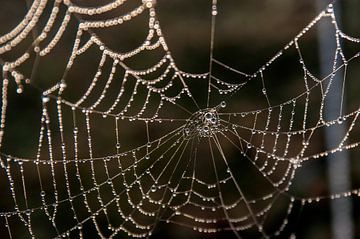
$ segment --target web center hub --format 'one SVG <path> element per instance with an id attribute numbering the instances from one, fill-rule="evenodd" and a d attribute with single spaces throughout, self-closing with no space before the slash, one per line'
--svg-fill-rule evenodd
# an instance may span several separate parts
<path id="1" fill-rule="evenodd" d="M 194 113 L 188 120 L 183 130 L 184 135 L 186 139 L 190 139 L 194 137 L 210 137 L 214 134 L 218 133 L 224 128 L 219 117 L 218 110 L 221 107 L 226 107 L 225 102 L 222 102 L 219 106 L 212 108 L 208 108 L 200 110 Z"/>

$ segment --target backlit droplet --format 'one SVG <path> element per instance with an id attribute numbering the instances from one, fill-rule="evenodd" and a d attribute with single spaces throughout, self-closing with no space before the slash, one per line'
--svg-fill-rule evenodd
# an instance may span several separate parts
<path id="1" fill-rule="evenodd" d="M 220 105 L 222 108 L 225 108 L 227 104 L 226 103 L 225 101 L 222 101 Z"/>
<path id="2" fill-rule="evenodd" d="M 42 98 L 42 102 L 45 103 L 49 102 L 50 98 L 47 96 L 43 96 Z"/>

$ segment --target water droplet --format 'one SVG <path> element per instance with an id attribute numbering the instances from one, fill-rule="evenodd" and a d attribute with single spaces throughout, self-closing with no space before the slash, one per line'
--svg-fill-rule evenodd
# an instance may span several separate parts
<path id="1" fill-rule="evenodd" d="M 42 98 L 42 102 L 45 103 L 49 102 L 50 98 L 47 96 L 43 96 Z"/>
<path id="2" fill-rule="evenodd" d="M 23 89 L 19 87 L 19 89 L 18 87 L 16 91 L 19 95 L 20 94 L 23 92 Z"/>
<path id="3" fill-rule="evenodd" d="M 61 82 L 60 84 L 60 88 L 64 88 L 63 89 L 67 87 L 65 86 L 67 86 L 65 82 Z"/>
<path id="4" fill-rule="evenodd" d="M 224 108 L 226 107 L 226 102 L 224 101 L 223 100 L 220 104 L 221 107 Z"/>
<path id="5" fill-rule="evenodd" d="M 205 115 L 205 119 L 210 120 L 213 116 L 214 115 L 210 112 L 207 112 Z"/>

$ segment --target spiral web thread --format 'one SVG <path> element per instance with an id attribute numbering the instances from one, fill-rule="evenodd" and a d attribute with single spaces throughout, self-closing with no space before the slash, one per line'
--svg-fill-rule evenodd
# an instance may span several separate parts
<path id="1" fill-rule="evenodd" d="M 32 82 L 17 69 L 35 55 L 42 57 L 49 54 L 58 46 L 70 20 L 77 19 L 78 26 L 71 54 L 62 78 L 52 87 L 42 91 L 42 111 L 37 153 L 34 157 L 22 158 L 1 152 L 1 169 L 6 176 L 1 183 L 8 186 L 13 209 L 3 209 L 0 213 L 1 225 L 7 228 L 9 239 L 13 236 L 15 225 L 23 225 L 29 237 L 37 237 L 39 216 L 53 227 L 51 237 L 86 237 L 83 227 L 91 225 L 100 238 L 111 238 L 123 232 L 133 237 L 149 237 L 160 222 L 174 223 L 205 233 L 212 233 L 223 230 L 231 230 L 239 239 L 241 231 L 253 229 L 263 238 L 278 235 L 285 229 L 295 203 L 305 204 L 355 195 L 360 196 L 360 190 L 352 190 L 333 195 L 305 198 L 293 196 L 288 192 L 297 170 L 306 162 L 345 150 L 359 147 L 359 141 L 349 142 L 355 128 L 360 110 L 344 113 L 342 107 L 336 120 L 326 120 L 323 116 L 324 104 L 335 74 L 342 74 L 344 86 L 347 66 L 360 57 L 360 53 L 346 58 L 340 42 L 345 41 L 360 44 L 360 39 L 347 35 L 338 27 L 332 4 L 317 16 L 290 42 L 256 72 L 252 74 L 243 73 L 217 60 L 213 54 L 217 1 L 213 0 L 211 12 L 212 19 L 209 73 L 193 74 L 182 71 L 178 68 L 167 45 L 158 21 L 154 1 L 145 0 L 127 14 L 109 19 L 96 21 L 82 20 L 81 16 L 100 15 L 121 7 L 127 0 L 115 0 L 108 4 L 94 8 L 76 6 L 68 0 L 60 1 L 34 0 L 23 20 L 8 33 L 0 37 L 0 55 L 11 53 L 16 46 L 23 43 L 37 26 L 39 19 L 45 12 L 45 8 L 52 4 L 51 11 L 46 24 L 22 55 L 12 62 L 2 61 L 2 97 L 0 147 L 6 134 L 6 125 L 12 123 L 6 121 L 10 81 L 15 81 L 18 93 L 23 93 L 25 83 L 32 86 Z M 331 74 L 321 79 L 311 73 L 303 59 L 299 40 L 314 26 L 324 19 L 331 19 L 337 45 Z M 267 69 L 289 49 L 296 49 L 303 72 L 304 91 L 281 104 L 273 105 L 265 83 Z M 123 53 L 113 51 L 94 33 L 94 29 L 118 26 L 143 14 L 148 14 L 148 34 L 144 43 L 129 52 Z M 67 73 L 76 63 L 77 57 L 94 48 L 101 53 L 97 71 L 85 93 L 75 101 L 67 100 L 62 94 L 66 92 L 68 82 Z M 224 144 L 231 145 L 256 169 L 269 185 L 268 191 L 259 197 L 248 197 L 236 177 Z M 261 80 L 263 86 L 259 94 L 266 98 L 267 107 L 252 111 L 236 112 L 226 112 L 226 104 L 250 82 Z M 113 122 L 103 128 L 114 132 L 114 146 L 116 153 L 104 156 L 96 156 L 92 131 L 98 126 L 92 121 L 97 115 Z M 338 145 L 331 149 L 310 153 L 306 151 L 312 143 L 313 135 L 325 128 L 346 123 L 346 131 Z M 121 126 L 124 121 L 142 122 L 147 143 L 127 151 L 121 149 Z M 145 52 L 156 51 L 162 51 L 163 58 L 149 68 L 138 70 L 128 66 L 125 61 Z M 284 197 L 287 202 L 287 208 L 282 223 L 273 231 L 266 230 L 267 218 L 278 197 Z M 205 181 L 198 176 L 197 165 L 199 158 L 199 140 L 207 142 L 207 148 L 210 158 L 212 181 Z M 188 85 L 188 81 L 200 81 L 208 90 L 207 106 L 202 110 Z M 308 108 L 312 105 L 311 97 L 318 88 L 321 92 L 317 122 L 313 126 L 308 123 Z M 149 129 L 153 124 L 164 125 L 178 121 L 182 125 L 154 140 Z M 211 73 L 214 65 L 236 74 L 245 81 L 239 83 L 231 83 Z M 161 118 L 161 112 L 167 103 L 184 111 L 185 118 Z M 107 92 L 115 80 L 122 81 L 117 96 L 109 107 L 101 106 L 107 97 Z M 28 171 L 36 172 L 40 191 L 31 194 L 32 187 L 27 185 Z M 112 66 L 105 85 L 99 84 L 104 65 L 109 60 Z M 188 97 L 199 111 L 195 113 L 177 102 Z M 222 95 L 224 101 L 211 108 L 209 102 L 213 93 Z M 87 156 L 80 156 L 78 143 L 84 139 L 87 143 Z M 95 89 L 101 89 L 101 94 L 94 102 L 88 103 Z M 136 113 L 130 113 L 134 101 L 143 101 Z M 72 124 L 64 123 L 63 116 L 71 111 Z M 124 107 L 120 104 L 126 93 L 131 93 Z M 59 215 L 65 212 L 69 221 L 64 224 Z M 301 121 L 297 122 L 297 109 L 302 106 Z M 113 77 L 120 68 L 124 72 L 120 79 Z M 291 156 L 289 152 L 294 145 L 298 147 L 297 153 Z M 148 112 L 149 104 L 156 102 L 155 111 Z M 56 29 L 54 22 L 62 18 L 62 24 Z M 145 97 L 139 97 L 140 88 L 146 90 Z M 159 77 L 148 79 L 153 72 L 159 72 Z M 61 17 L 60 7 L 66 7 L 66 13 Z M 131 92 L 125 87 L 129 82 L 133 83 Z M 69 128 L 73 133 L 71 138 L 65 135 Z M 91 35 L 84 43 L 83 38 L 84 33 Z M 55 111 L 58 117 L 53 117 L 48 111 Z M 55 158 L 56 151 L 60 152 L 62 158 Z M 244 120 L 252 122 L 250 126 L 243 124 Z M 299 129 L 294 129 L 294 124 L 302 125 Z M 231 188 L 232 197 L 225 192 Z M 87 176 L 90 182 L 83 183 Z M 251 135 L 243 137 L 245 131 Z"/>

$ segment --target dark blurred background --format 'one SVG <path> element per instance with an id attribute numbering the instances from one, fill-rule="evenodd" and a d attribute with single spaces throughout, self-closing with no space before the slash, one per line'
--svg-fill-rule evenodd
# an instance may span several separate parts
<path id="1" fill-rule="evenodd" d="M 214 41 L 214 58 L 245 73 L 254 73 L 291 40 L 328 4 L 324 1 L 320 4 L 313 0 L 254 0 L 219 0 Z M 1 152 L 21 157 L 35 157 L 41 112 L 41 93 L 37 88 L 46 89 L 60 80 L 72 47 L 78 21 L 73 17 L 63 38 L 51 54 L 42 58 L 35 64 L 35 57 L 18 69 L 25 75 L 31 78 L 31 85 L 25 85 L 24 93 L 17 95 L 15 82 L 10 82 L 9 93 L 9 101 L 6 132 Z M 156 9 L 162 30 L 176 64 L 183 71 L 194 73 L 203 73 L 209 70 L 209 57 L 211 14 L 211 0 L 157 0 Z M 295 233 L 297 238 L 312 239 L 322 239 L 331 238 L 331 200 L 325 200 L 319 203 L 307 204 L 303 207 L 298 204 L 294 214 L 289 217 L 289 224 L 280 238 L 288 238 Z M 276 61 L 265 74 L 268 93 L 274 103 L 283 102 L 303 92 L 299 88 L 303 75 L 296 51 L 289 51 Z M 300 197 L 330 195 L 328 180 L 327 159 L 323 158 L 303 164 L 302 168 L 298 170 L 290 191 Z M 116 51 L 126 51 L 140 45 L 147 33 L 147 14 L 119 27 L 97 30 L 96 32 L 110 48 Z M 68 77 L 70 82 L 65 97 L 70 100 L 78 99 L 79 92 L 84 92 L 97 65 L 99 57 L 99 52 L 92 50 L 80 57 L 79 63 L 74 66 Z M 360 1 L 356 0 L 337 1 L 338 18 L 342 30 L 351 36 L 360 37 Z M 15 0 L 0 0 L 0 35 L 7 33 L 23 18 L 31 1 Z M 314 26 L 299 42 L 307 67 L 317 76 L 321 75 L 318 26 Z M 261 108 L 265 103 L 264 99 L 260 99 L 261 89 L 255 84 L 241 91 L 228 102 L 228 112 L 238 112 Z M 172 224 L 160 224 L 156 229 L 152 238 L 234 238 L 233 233 L 203 234 Z M 358 59 L 349 64 L 346 92 L 346 112 L 352 112 L 358 109 L 360 89 L 358 81 L 360 74 L 360 64 Z M 107 130 L 108 119 L 95 119 L 102 126 L 93 128 L 97 144 L 95 151 L 96 156 L 114 154 L 114 126 Z M 124 149 L 142 145 L 145 138 L 144 126 L 135 122 L 123 127 Z M 357 149 L 349 151 L 351 189 L 360 188 L 360 172 L 359 153 Z M 0 171 L 0 190 L 7 195 L 0 197 L 0 211 L 13 211 L 5 173 Z M 359 198 L 354 197 L 349 199 L 352 203 L 351 216 L 355 238 L 360 238 L 360 207 Z M 30 37 L 21 47 L 1 56 L 2 60 L 9 61 L 16 58 L 32 42 Z M 315 151 L 326 149 L 324 135 L 320 131 L 313 142 Z M 360 50 L 359 44 L 344 43 L 345 52 L 349 57 Z M 165 124 L 154 127 L 155 134 L 165 133 L 178 126 Z M 73 3 L 83 6 L 98 6 L 100 1 L 91 0 L 77 0 Z M 118 15 L 138 5 L 140 1 L 131 1 L 113 15 Z M 149 65 L 146 58 L 137 58 L 127 63 L 134 66 Z M 215 68 L 214 75 L 236 79 L 236 76 Z M 21 234 L 24 229 L 19 227 L 14 234 L 14 238 L 29 238 Z M 204 80 L 204 86 L 200 84 L 193 86 L 196 92 L 207 86 Z M 309 111 L 310 118 L 315 121 L 318 111 Z M 357 128 L 352 136 L 352 141 L 358 141 L 356 137 L 360 133 Z M 6 230 L 2 226 L 0 238 L 7 238 Z M 223 97 L 213 98 L 212 104 L 217 105 Z M 245 234 L 244 238 L 254 238 L 251 234 Z M 34 181 L 33 190 L 37 191 L 37 185 Z M 69 128 L 64 131 L 69 134 L 73 130 Z M 343 160 L 340 156 L 333 160 Z M 101 1 L 102 5 L 110 0 Z M 121 238 L 126 238 L 125 234 L 121 234 Z M 60 11 L 66 11 L 63 6 Z M 83 156 L 88 152 L 82 151 Z M 51 3 L 46 10 L 50 10 Z M 45 23 L 46 18 L 40 20 Z"/>

